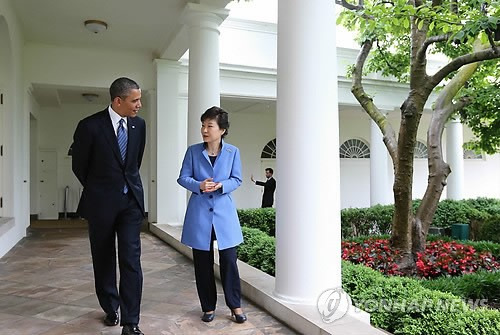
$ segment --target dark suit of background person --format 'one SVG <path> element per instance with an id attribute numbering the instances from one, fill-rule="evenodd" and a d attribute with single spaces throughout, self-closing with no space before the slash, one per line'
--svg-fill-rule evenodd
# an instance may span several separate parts
<path id="1" fill-rule="evenodd" d="M 141 94 L 138 84 L 126 78 L 119 78 L 109 87 L 112 101 L 109 107 L 80 121 L 75 131 L 72 149 L 72 167 L 74 173 L 84 187 L 79 204 L 78 211 L 80 215 L 88 220 L 90 242 L 94 272 L 96 293 L 100 304 L 106 315 L 104 321 L 107 326 L 118 325 L 118 308 L 120 307 L 121 323 L 124 327 L 122 334 L 142 334 L 138 328 L 143 279 L 140 261 L 141 250 L 140 231 L 144 216 L 144 199 L 143 188 L 139 173 L 145 146 L 146 128 L 144 120 L 136 116 L 141 104 Z M 128 136 L 128 142 L 125 161 L 123 161 L 117 139 L 120 116 L 124 116 L 126 132 Z M 115 242 L 118 238 L 118 254 L 120 274 L 119 290 L 116 284 L 116 253 Z"/>
<path id="2" fill-rule="evenodd" d="M 252 177 L 252 181 L 256 182 L 255 183 L 256 185 L 263 186 L 264 190 L 262 198 L 262 202 L 261 207 L 264 208 L 272 207 L 273 206 L 274 198 L 274 194 L 276 187 L 276 181 L 272 176 L 272 172 L 270 172 L 270 177 L 267 178 L 266 182 L 258 181 L 254 181 Z M 268 169 L 266 169 L 266 175 L 269 175 Z"/>
<path id="3" fill-rule="evenodd" d="M 219 252 L 221 279 L 227 306 L 230 308 L 236 322 L 241 323 L 246 321 L 246 316 L 240 311 L 241 299 L 240 279 L 237 264 L 237 246 L 244 241 L 235 205 L 231 193 L 241 185 L 242 179 L 240 153 L 238 148 L 223 141 L 222 137 L 226 136 L 229 125 L 226 112 L 217 107 L 212 107 L 202 115 L 202 135 L 205 142 L 192 145 L 186 151 L 179 177 L 177 181 L 182 186 L 192 192 L 187 206 L 183 228 L 181 242 L 193 248 L 193 257 L 197 290 L 203 312 L 202 321 L 209 322 L 214 320 L 217 296 L 214 272 L 214 261 L 213 242 L 216 238 Z M 214 122 L 214 117 L 221 118 L 220 124 L 204 124 L 209 121 Z M 204 127 L 206 132 L 219 132 L 214 135 L 204 135 Z M 210 153 L 209 144 L 215 148 Z"/>

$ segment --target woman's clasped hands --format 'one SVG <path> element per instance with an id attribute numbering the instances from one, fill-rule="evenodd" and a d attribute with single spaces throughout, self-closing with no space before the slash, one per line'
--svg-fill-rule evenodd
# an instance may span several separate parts
<path id="1" fill-rule="evenodd" d="M 205 193 L 213 192 L 221 188 L 222 186 L 222 184 L 221 183 L 217 183 L 213 181 L 213 178 L 208 178 L 204 180 L 203 180 L 200 185 L 200 189 Z"/>

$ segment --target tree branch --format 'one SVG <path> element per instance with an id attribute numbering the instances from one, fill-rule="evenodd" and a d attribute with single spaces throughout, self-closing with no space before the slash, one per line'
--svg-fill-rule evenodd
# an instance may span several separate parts
<path id="1" fill-rule="evenodd" d="M 392 65 L 386 57 L 386 56 L 385 52 L 383 52 L 379 44 L 379 40 L 376 41 L 377 47 L 377 51 L 379 52 L 383 59 L 386 64 L 387 67 L 391 69 L 395 72 L 397 71 L 395 67 L 392 66 Z"/>
<path id="2" fill-rule="evenodd" d="M 358 0 L 358 4 L 356 5 L 351 4 L 349 3 L 345 0 L 335 0 L 335 3 L 349 10 L 355 10 L 355 11 L 364 9 L 364 0 Z"/>
<path id="3" fill-rule="evenodd" d="M 447 41 L 451 35 L 451 33 L 448 33 L 448 34 L 433 36 L 427 39 L 423 42 L 422 46 L 417 53 L 417 62 L 422 62 L 424 59 L 426 55 L 427 50 L 430 45 L 435 43 Z"/>
<path id="4" fill-rule="evenodd" d="M 488 30 L 485 31 L 485 32 L 488 38 L 488 40 L 491 46 L 495 52 L 498 52 L 498 50 L 493 37 L 493 32 Z"/>
<path id="5" fill-rule="evenodd" d="M 353 75 L 351 91 L 357 100 L 370 117 L 375 121 L 382 133 L 384 142 L 394 163 L 397 161 L 397 144 L 395 132 L 385 116 L 374 103 L 372 98 L 365 92 L 362 82 L 362 71 L 367 58 L 373 45 L 373 40 L 368 40 L 363 43 L 357 58 L 353 73 Z"/>
<path id="6" fill-rule="evenodd" d="M 455 58 L 449 63 L 443 67 L 437 72 L 432 76 L 429 77 L 429 80 L 427 85 L 427 89 L 431 90 L 435 87 L 448 75 L 452 72 L 458 70 L 463 66 L 469 64 L 486 60 L 500 58 L 500 52 L 498 48 L 488 48 L 488 49 L 475 52 Z"/>

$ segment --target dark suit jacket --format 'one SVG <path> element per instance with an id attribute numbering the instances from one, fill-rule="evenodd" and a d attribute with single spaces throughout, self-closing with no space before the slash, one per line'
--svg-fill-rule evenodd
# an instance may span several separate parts
<path id="1" fill-rule="evenodd" d="M 264 190 L 262 198 L 262 203 L 261 207 L 264 208 L 273 206 L 274 198 L 274 194 L 276 187 L 276 183 L 275 179 L 271 176 L 266 182 L 256 181 L 256 185 L 264 186 Z"/>
<path id="2" fill-rule="evenodd" d="M 107 108 L 102 111 L 94 114 L 80 121 L 74 133 L 74 141 L 72 147 L 72 170 L 84 188 L 78 207 L 78 213 L 83 217 L 89 219 L 97 217 L 101 218 L 114 209 L 123 193 L 123 188 L 126 182 L 129 190 L 135 198 L 144 216 L 144 194 L 139 172 L 145 147 L 146 133 L 145 121 L 141 117 L 127 118 L 128 143 L 127 150 L 127 156 L 124 163 L 122 160 L 112 122 Z"/>

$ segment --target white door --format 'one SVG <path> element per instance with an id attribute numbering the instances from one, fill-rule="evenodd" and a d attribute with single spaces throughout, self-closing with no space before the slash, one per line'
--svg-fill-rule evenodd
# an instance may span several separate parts
<path id="1" fill-rule="evenodd" d="M 45 150 L 39 152 L 38 158 L 39 166 L 39 187 L 40 200 L 39 205 L 40 207 L 38 219 L 58 219 L 59 213 L 57 206 L 58 202 L 57 181 L 57 152 L 54 150 Z"/>

